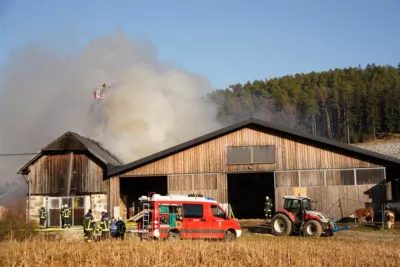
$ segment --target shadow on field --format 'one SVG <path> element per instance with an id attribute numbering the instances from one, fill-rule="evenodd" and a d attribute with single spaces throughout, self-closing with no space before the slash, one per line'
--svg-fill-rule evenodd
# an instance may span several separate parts
<path id="1" fill-rule="evenodd" d="M 269 221 L 255 220 L 244 220 L 240 222 L 240 224 L 242 229 L 249 233 L 254 234 L 258 234 L 271 235 L 271 225 Z M 347 226 L 353 227 L 350 229 L 345 231 L 372 231 L 380 231 L 382 228 L 382 223 L 380 222 L 368 223 L 364 222 L 361 224 L 357 223 L 357 224 L 354 223 L 354 219 L 349 218 L 344 218 L 336 225 L 340 228 Z M 338 233 L 343 232 L 342 230 Z"/>
<path id="2" fill-rule="evenodd" d="M 271 228 L 270 224 L 266 223 L 257 223 L 259 224 L 251 225 L 245 225 L 240 228 L 245 229 L 250 233 L 259 234 L 272 234 L 271 232 Z"/>

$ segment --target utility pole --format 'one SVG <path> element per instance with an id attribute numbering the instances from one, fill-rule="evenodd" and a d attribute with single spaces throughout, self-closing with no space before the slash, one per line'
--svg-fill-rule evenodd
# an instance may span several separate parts
<path id="1" fill-rule="evenodd" d="M 20 175 L 22 175 L 24 180 L 27 184 L 28 201 L 28 222 L 29 224 L 31 220 L 30 207 L 30 182 L 29 178 L 28 178 L 25 176 L 29 174 L 27 173 L 23 173 Z"/>

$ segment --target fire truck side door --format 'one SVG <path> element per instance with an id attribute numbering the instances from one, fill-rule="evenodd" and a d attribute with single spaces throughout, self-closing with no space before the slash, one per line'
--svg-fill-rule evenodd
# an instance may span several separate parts
<path id="1" fill-rule="evenodd" d="M 224 236 L 226 225 L 226 219 L 225 221 L 226 216 L 225 212 L 217 205 L 213 204 L 211 204 L 211 213 L 209 225 L 210 233 L 210 237 L 213 238 L 223 238 Z"/>
<path id="2" fill-rule="evenodd" d="M 185 238 L 202 238 L 206 236 L 207 227 L 207 223 L 205 210 L 203 204 L 183 204 L 183 216 L 184 220 L 183 227 L 183 231 L 185 235 Z"/>

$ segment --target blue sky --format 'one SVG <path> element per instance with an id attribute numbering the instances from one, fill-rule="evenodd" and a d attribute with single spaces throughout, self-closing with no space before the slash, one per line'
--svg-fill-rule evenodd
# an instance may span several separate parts
<path id="1" fill-rule="evenodd" d="M 44 36 L 63 36 L 59 33 L 69 33 L 68 38 L 76 38 L 77 44 L 73 49 L 78 49 L 94 37 L 106 34 L 116 29 L 123 29 L 131 38 L 143 37 L 153 42 L 158 48 L 160 58 L 175 63 L 178 67 L 207 76 L 215 88 L 226 88 L 229 84 L 298 73 L 361 65 L 369 63 L 397 65 L 400 61 L 399 53 L 400 41 L 397 16 L 400 10 L 400 0 L 374 1 L 370 0 L 334 1 L 290 1 L 214 0 L 190 1 L 186 0 L 134 1 L 72 0 L 68 1 L 28 0 L 0 0 L 0 67 L 8 60 L 10 53 Z M 63 47 L 61 38 L 57 43 L 62 51 L 71 48 Z"/>

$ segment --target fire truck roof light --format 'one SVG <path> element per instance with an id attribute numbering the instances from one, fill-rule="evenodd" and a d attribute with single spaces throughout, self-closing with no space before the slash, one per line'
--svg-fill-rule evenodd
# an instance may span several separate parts
<path id="1" fill-rule="evenodd" d="M 138 199 L 141 201 L 156 201 L 165 200 L 186 201 L 206 201 L 217 202 L 216 200 L 210 197 L 206 197 L 182 195 L 177 194 L 167 195 L 164 196 L 159 194 L 153 194 L 150 198 L 146 196 L 143 196 Z"/>

